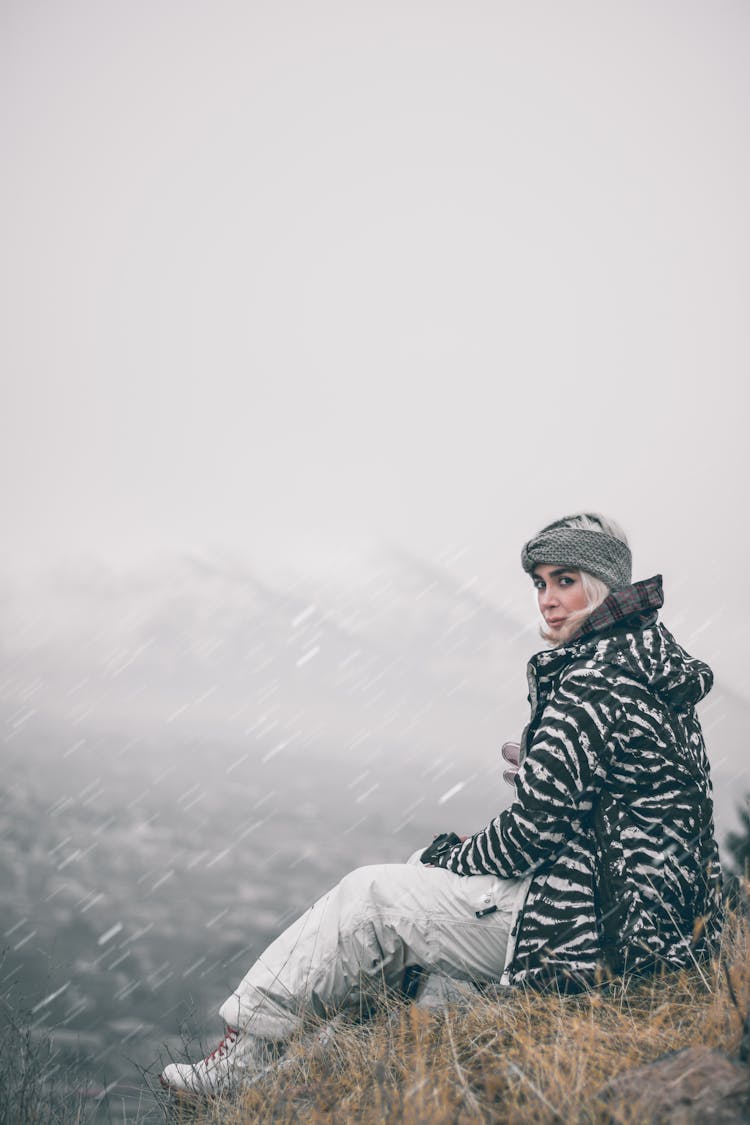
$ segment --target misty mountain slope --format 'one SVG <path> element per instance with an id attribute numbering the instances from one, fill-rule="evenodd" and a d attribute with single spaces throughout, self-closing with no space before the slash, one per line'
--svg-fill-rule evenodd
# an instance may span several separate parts
<path id="1" fill-rule="evenodd" d="M 747 700 L 724 684 L 717 682 L 708 697 L 700 706 L 699 711 L 711 766 L 718 835 L 721 844 L 727 832 L 736 826 L 738 805 L 746 804 L 750 797 L 750 705 Z"/>
<path id="2" fill-rule="evenodd" d="M 57 758 L 63 770 L 101 768 L 127 772 L 136 763 L 152 779 L 176 763 L 207 764 L 210 785 L 239 784 L 278 757 L 294 769 L 308 769 L 317 756 L 334 756 L 343 775 L 350 777 L 393 761 L 440 762 L 454 782 L 495 767 L 500 742 L 518 737 L 527 716 L 525 663 L 539 645 L 533 622 L 526 626 L 492 604 L 475 585 L 460 582 L 444 567 L 393 549 L 353 581 L 264 580 L 244 565 L 191 556 L 138 572 L 117 575 L 102 569 L 31 582 L 25 591 L 4 590 L 0 602 L 3 674 L 0 678 L 0 711 L 9 752 L 21 736 L 29 754 L 36 748 L 52 772 Z M 742 697 L 718 684 L 701 709 L 714 775 L 719 827 L 734 821 L 735 805 L 749 785 L 745 746 L 750 708 Z"/>
<path id="3" fill-rule="evenodd" d="M 468 750 L 489 737 L 493 742 L 517 735 L 525 710 L 524 649 L 517 626 L 477 604 L 476 596 L 446 579 L 429 584 L 415 566 L 401 561 L 354 592 L 298 584 L 294 589 L 271 591 L 250 573 L 230 574 L 183 559 L 171 574 L 67 583 L 34 598 L 35 614 L 25 618 L 17 606 L 3 628 L 4 666 L 2 703 L 10 725 L 52 717 L 72 733 L 112 731 L 156 737 L 168 728 L 255 744 L 273 730 L 273 747 L 263 743 L 265 754 L 283 742 L 304 736 L 327 746 L 348 745 L 367 731 L 391 744 L 419 738 L 432 745 L 454 739 Z M 504 706 L 511 717 L 509 730 L 497 726 Z"/>

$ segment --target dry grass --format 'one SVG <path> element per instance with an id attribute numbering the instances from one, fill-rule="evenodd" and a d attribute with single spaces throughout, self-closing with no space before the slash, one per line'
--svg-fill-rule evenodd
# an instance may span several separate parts
<path id="1" fill-rule="evenodd" d="M 715 963 L 638 982 L 612 984 L 604 991 L 566 997 L 520 991 L 504 997 L 481 996 L 469 1006 L 436 1013 L 390 999 L 365 1025 L 340 1020 L 326 1049 L 311 1052 L 300 1043 L 290 1046 L 287 1065 L 244 1093 L 238 1100 L 214 1103 L 188 1115 L 178 1111 L 174 1119 L 206 1125 L 238 1125 L 253 1122 L 361 1123 L 365 1125 L 435 1123 L 501 1122 L 508 1125 L 552 1125 L 559 1122 L 597 1125 L 612 1120 L 597 1092 L 619 1073 L 686 1046 L 704 1044 L 736 1054 L 742 1033 L 742 1017 L 732 1001 L 726 979 L 727 969 L 742 1013 L 750 1006 L 750 954 L 747 925 L 733 914 L 728 920 L 722 957 Z"/>

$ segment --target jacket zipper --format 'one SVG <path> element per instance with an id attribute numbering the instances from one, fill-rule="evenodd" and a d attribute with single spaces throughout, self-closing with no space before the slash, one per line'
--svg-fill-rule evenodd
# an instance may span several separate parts
<path id="1" fill-rule="evenodd" d="M 516 951 L 523 913 L 533 877 L 530 875 L 525 877 L 526 884 L 519 898 L 514 919 L 509 935 L 503 971 L 500 978 L 500 985 L 504 987 L 510 987 L 510 970 Z"/>

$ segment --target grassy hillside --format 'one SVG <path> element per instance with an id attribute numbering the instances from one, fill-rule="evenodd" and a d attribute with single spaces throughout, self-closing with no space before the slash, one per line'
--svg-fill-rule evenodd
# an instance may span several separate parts
<path id="1" fill-rule="evenodd" d="M 507 996 L 480 996 L 469 1004 L 438 1012 L 383 998 L 374 1019 L 363 1024 L 339 1019 L 327 1044 L 313 1050 L 301 1042 L 290 1047 L 287 1064 L 236 1098 L 193 1108 L 174 1106 L 169 1119 L 205 1125 L 244 1125 L 248 1123 L 404 1123 L 493 1122 L 524 1125 L 645 1121 L 644 1111 L 627 1105 L 608 1110 L 599 1092 L 616 1075 L 686 1046 L 705 1045 L 736 1055 L 742 1038 L 743 1018 L 750 1003 L 750 954 L 747 923 L 733 913 L 728 919 L 722 956 L 715 963 L 642 981 L 616 982 L 597 992 L 565 998 L 520 991 Z"/>
<path id="2" fill-rule="evenodd" d="M 115 1101 L 86 1095 L 85 1084 L 72 1087 L 48 1034 L 16 1018 L 6 1007 L 0 1026 L 0 1125 L 98 1125 L 102 1121 L 146 1125 L 162 1121 L 175 1125 L 237 1125 L 308 1122 L 312 1125 L 406 1125 L 479 1122 L 518 1125 L 646 1125 L 658 1120 L 649 1103 L 606 1102 L 600 1092 L 615 1077 L 685 1047 L 715 1048 L 734 1058 L 750 1038 L 750 929 L 746 916 L 732 911 L 728 918 L 721 955 L 714 962 L 644 980 L 614 981 L 596 991 L 565 997 L 514 990 L 507 994 L 477 993 L 445 1010 L 429 1010 L 383 994 L 372 1017 L 362 1022 L 343 1015 L 324 1028 L 311 1027 L 289 1047 L 281 1063 L 256 1084 L 234 1097 L 196 1104 L 179 1103 L 159 1090 L 152 1067 L 131 1112 Z M 668 1118 L 690 1123 L 719 1120 L 711 1115 Z"/>

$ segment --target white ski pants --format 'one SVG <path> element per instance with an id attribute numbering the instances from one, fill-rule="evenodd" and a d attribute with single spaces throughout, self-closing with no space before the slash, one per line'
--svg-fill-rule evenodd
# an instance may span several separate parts
<path id="1" fill-rule="evenodd" d="M 405 864 L 372 865 L 353 870 L 269 945 L 219 1010 L 225 1022 L 264 1039 L 283 1040 L 290 1036 L 308 1013 L 323 1017 L 337 1010 L 361 1008 L 381 985 L 399 987 L 406 969 L 415 965 L 460 980 L 480 981 L 499 980 L 505 966 L 510 933 L 526 893 L 528 879 L 505 880 L 492 876 L 462 876 L 418 863 L 419 851 Z"/>

